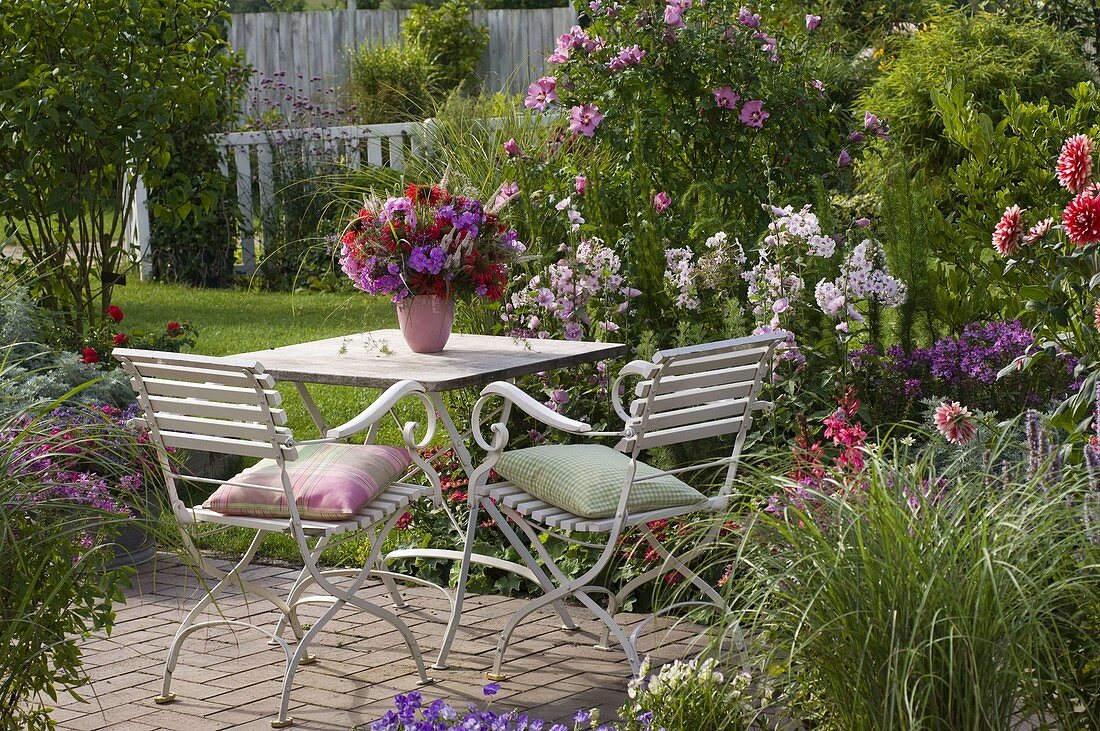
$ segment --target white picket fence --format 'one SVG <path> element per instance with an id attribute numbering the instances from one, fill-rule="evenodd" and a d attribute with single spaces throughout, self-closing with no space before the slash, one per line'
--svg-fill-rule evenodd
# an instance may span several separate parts
<path id="1" fill-rule="evenodd" d="M 289 142 L 300 142 L 302 155 L 313 156 L 323 154 L 324 159 L 338 161 L 350 171 L 366 165 L 402 170 L 409 155 L 419 155 L 424 131 L 432 120 L 422 122 L 226 133 L 214 137 L 221 153 L 220 166 L 222 173 L 235 179 L 238 210 L 240 262 L 237 267 L 238 273 L 251 274 L 256 270 L 257 221 L 268 221 L 276 194 L 275 149 Z M 150 247 L 150 219 L 148 211 L 148 194 L 141 177 L 128 181 L 135 189 L 129 225 L 124 234 L 124 243 L 131 257 L 139 263 L 142 280 L 153 277 L 153 259 Z"/>

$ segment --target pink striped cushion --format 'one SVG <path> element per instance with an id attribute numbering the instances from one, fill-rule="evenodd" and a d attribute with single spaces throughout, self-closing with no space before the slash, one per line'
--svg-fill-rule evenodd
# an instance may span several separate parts
<path id="1" fill-rule="evenodd" d="M 411 460 L 407 449 L 389 446 L 334 444 L 315 444 L 298 447 L 299 459 L 285 463 L 301 518 L 308 520 L 343 520 L 352 517 L 409 467 Z M 202 506 L 229 515 L 257 517 L 290 517 L 279 469 L 273 460 L 265 459 L 234 477 L 229 481 L 281 488 L 279 492 L 223 484 Z"/>

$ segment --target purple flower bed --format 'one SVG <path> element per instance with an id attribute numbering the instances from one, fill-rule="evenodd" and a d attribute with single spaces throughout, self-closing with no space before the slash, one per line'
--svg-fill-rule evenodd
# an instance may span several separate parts
<path id="1" fill-rule="evenodd" d="M 1034 335 L 1017 320 L 990 323 L 970 323 L 960 336 L 938 339 L 931 347 L 917 349 L 909 353 L 895 345 L 880 354 L 872 344 L 851 354 L 853 378 L 865 403 L 870 407 L 874 423 L 890 423 L 916 417 L 915 407 L 921 399 L 936 397 L 948 398 L 970 407 L 1008 417 L 1065 397 L 1076 388 L 1073 375 L 1076 360 L 1068 356 L 1046 366 L 997 379 L 997 373 L 1034 347 Z"/>

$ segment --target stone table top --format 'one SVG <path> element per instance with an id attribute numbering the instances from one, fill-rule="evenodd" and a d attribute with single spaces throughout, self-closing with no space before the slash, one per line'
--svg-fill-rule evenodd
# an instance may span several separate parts
<path id="1" fill-rule="evenodd" d="M 361 387 L 384 388 L 404 379 L 418 380 L 429 392 L 439 392 L 602 360 L 618 357 L 627 352 L 624 344 L 539 339 L 524 340 L 507 337 L 452 333 L 445 349 L 438 353 L 426 354 L 414 353 L 407 346 L 399 330 L 389 329 L 356 334 L 229 356 L 228 360 L 258 362 L 277 379 L 298 382 Z"/>

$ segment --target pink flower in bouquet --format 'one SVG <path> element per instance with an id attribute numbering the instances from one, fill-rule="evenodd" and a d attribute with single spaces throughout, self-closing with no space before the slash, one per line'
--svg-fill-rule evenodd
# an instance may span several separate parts
<path id="1" fill-rule="evenodd" d="M 1080 134 L 1069 138 L 1064 144 L 1057 161 L 1056 172 L 1059 183 L 1070 193 L 1077 194 L 1081 192 L 1089 185 L 1093 166 L 1093 141 L 1086 135 Z"/>
<path id="2" fill-rule="evenodd" d="M 949 442 L 959 445 L 964 445 L 973 439 L 976 434 L 977 427 L 972 415 L 966 407 L 961 405 L 957 402 L 945 402 L 936 407 L 934 414 L 934 422 L 937 429 Z"/>
<path id="3" fill-rule="evenodd" d="M 602 122 L 604 115 L 600 113 L 598 107 L 593 104 L 585 104 L 572 107 L 569 114 L 570 124 L 570 130 L 575 133 L 580 133 L 590 138 L 594 136 L 595 128 Z"/>
<path id="4" fill-rule="evenodd" d="M 992 237 L 992 244 L 996 251 L 1003 257 L 1010 257 L 1019 250 L 1023 235 L 1023 226 L 1021 220 L 1021 210 L 1017 204 L 1005 209 L 1000 220 L 995 227 Z"/>

